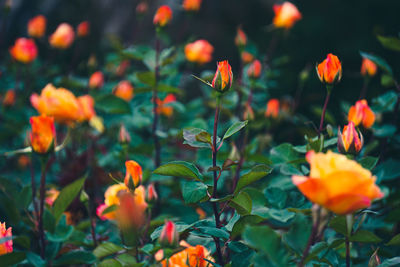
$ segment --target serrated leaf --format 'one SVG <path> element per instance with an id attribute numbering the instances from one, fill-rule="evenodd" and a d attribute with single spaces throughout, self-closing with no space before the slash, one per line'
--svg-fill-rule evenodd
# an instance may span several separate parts
<path id="1" fill-rule="evenodd" d="M 208 133 L 204 130 L 199 128 L 192 128 L 190 129 L 184 129 L 183 132 L 184 144 L 187 144 L 193 147 L 202 148 L 210 148 L 211 142 L 209 143 L 201 142 L 197 140 L 196 136 L 197 136 L 200 134 L 206 134 Z"/>
<path id="2" fill-rule="evenodd" d="M 242 189 L 250 184 L 259 180 L 267 175 L 272 172 L 272 168 L 266 165 L 257 165 L 251 169 L 251 171 L 245 174 L 241 177 L 240 178 L 235 189 L 234 193 L 235 195 Z"/>
<path id="3" fill-rule="evenodd" d="M 183 161 L 173 161 L 158 167 L 155 171 L 154 169 L 153 173 L 166 176 L 183 177 L 181 178 L 193 179 L 198 181 L 202 181 L 203 177 L 195 165 L 191 163 Z"/>
<path id="4" fill-rule="evenodd" d="M 181 183 L 183 199 L 184 199 L 185 203 L 189 204 L 198 202 L 206 197 L 207 197 L 207 189 L 208 187 L 203 182 L 193 181 L 182 181 Z"/>
<path id="5" fill-rule="evenodd" d="M 234 134 L 239 131 L 247 125 L 248 121 L 246 120 L 247 121 L 242 121 L 236 122 L 228 128 L 228 129 L 225 133 L 222 139 L 223 140 L 227 139 L 228 138 Z"/>

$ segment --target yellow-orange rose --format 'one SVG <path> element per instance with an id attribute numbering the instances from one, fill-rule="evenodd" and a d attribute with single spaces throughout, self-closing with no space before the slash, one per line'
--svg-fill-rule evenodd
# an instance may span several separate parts
<path id="1" fill-rule="evenodd" d="M 49 42 L 52 47 L 60 49 L 66 49 L 71 46 L 75 38 L 75 35 L 74 30 L 71 25 L 70 25 L 66 23 L 63 23 L 58 26 L 56 30 L 49 38 Z"/>

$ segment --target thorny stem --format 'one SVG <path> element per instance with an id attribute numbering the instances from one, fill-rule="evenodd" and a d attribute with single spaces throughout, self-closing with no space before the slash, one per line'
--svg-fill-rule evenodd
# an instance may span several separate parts
<path id="1" fill-rule="evenodd" d="M 323 129 L 324 120 L 327 107 L 330 97 L 331 92 L 331 88 L 327 88 L 327 93 L 321 116 L 320 123 L 318 131 L 318 136 L 319 136 Z"/>
<path id="2" fill-rule="evenodd" d="M 312 230 L 302 257 L 300 263 L 299 261 L 298 267 L 303 267 L 305 264 L 305 262 L 304 262 L 308 255 L 311 247 L 313 245 L 318 234 L 319 224 L 320 224 L 321 210 L 319 207 L 316 213 L 317 215 L 317 217 L 312 227 Z"/>
<path id="3" fill-rule="evenodd" d="M 217 96 L 217 100 L 215 114 L 214 122 L 213 137 L 213 141 L 212 158 L 214 171 L 213 172 L 214 178 L 213 183 L 213 187 L 212 198 L 217 198 L 217 191 L 218 177 L 216 168 L 217 150 L 217 145 L 216 147 L 217 139 L 217 132 L 219 115 L 220 107 L 220 96 Z M 216 250 L 218 259 L 218 263 L 222 266 L 224 265 L 221 248 L 220 243 L 220 241 L 218 237 L 214 237 L 214 241 L 216 246 Z M 216 226 L 217 228 L 221 228 L 219 212 L 218 211 L 217 203 L 216 202 L 212 202 L 212 206 L 213 208 Z"/>
<path id="4" fill-rule="evenodd" d="M 158 93 L 157 88 L 158 86 L 160 66 L 159 63 L 160 45 L 160 41 L 158 37 L 156 37 L 156 53 L 155 80 L 155 85 L 153 91 L 153 118 L 152 133 L 154 141 L 155 149 L 155 157 L 154 159 L 155 167 L 159 167 L 161 164 L 161 160 L 160 156 L 161 150 L 159 139 L 156 132 L 157 132 L 157 128 L 159 116 L 158 117 L 157 109 L 158 103 L 157 105 Z"/>

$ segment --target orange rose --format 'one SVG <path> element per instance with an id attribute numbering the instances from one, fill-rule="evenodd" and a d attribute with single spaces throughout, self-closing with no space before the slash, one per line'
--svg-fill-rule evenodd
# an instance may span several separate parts
<path id="1" fill-rule="evenodd" d="M 71 46 L 75 38 L 75 35 L 74 30 L 71 25 L 70 25 L 66 23 L 63 23 L 58 26 L 56 30 L 49 38 L 49 42 L 52 47 L 60 49 L 66 49 Z"/>
<path id="2" fill-rule="evenodd" d="M 44 114 L 38 116 L 31 117 L 30 122 L 32 129 L 30 136 L 31 145 L 33 151 L 40 154 L 44 154 L 48 152 L 52 148 L 54 148 L 54 146 L 56 135 L 54 123 L 54 119 L 52 117 L 48 117 Z"/>
<path id="3" fill-rule="evenodd" d="M 88 35 L 90 30 L 90 25 L 88 21 L 84 21 L 82 22 L 78 25 L 76 30 L 78 38 L 79 37 L 84 37 Z"/>
<path id="4" fill-rule="evenodd" d="M 173 113 L 173 107 L 167 105 L 170 103 L 176 102 L 176 97 L 172 94 L 168 94 L 165 98 L 164 100 L 158 99 L 157 100 L 157 112 L 158 114 L 162 114 L 168 117 L 171 117 Z"/>
<path id="5" fill-rule="evenodd" d="M 150 184 L 149 186 L 148 184 L 147 190 L 146 201 L 149 202 L 153 202 L 158 199 L 158 195 L 155 188 L 154 184 Z"/>
<path id="6" fill-rule="evenodd" d="M 77 98 L 80 108 L 80 116 L 79 121 L 89 121 L 94 117 L 96 116 L 96 111 L 95 113 L 94 105 L 95 103 L 93 98 L 89 95 L 85 95 Z"/>
<path id="7" fill-rule="evenodd" d="M 285 2 L 281 5 L 277 5 L 276 3 L 273 7 L 273 10 L 275 14 L 273 21 L 274 26 L 278 28 L 283 28 L 288 29 L 292 27 L 296 22 L 302 18 L 301 14 L 295 5 L 289 2 Z"/>
<path id="8" fill-rule="evenodd" d="M 322 206 L 331 211 L 337 214 L 343 215 L 352 213 L 360 209 L 369 207 L 374 199 L 383 197 L 383 194 L 375 183 L 376 177 L 372 175 L 370 171 L 364 168 L 356 162 L 347 158 L 346 156 L 328 151 L 326 154 L 322 153 L 317 153 L 311 151 L 307 153 L 306 158 L 310 165 L 310 172 L 309 177 L 299 176 L 292 176 L 292 181 L 305 196 L 312 202 Z"/>
<path id="9" fill-rule="evenodd" d="M 171 21 L 172 17 L 172 11 L 170 7 L 166 5 L 162 5 L 157 11 L 153 19 L 153 24 L 157 26 L 163 27 L 165 26 Z"/>
<path id="10" fill-rule="evenodd" d="M 270 99 L 267 104 L 266 113 L 265 111 L 265 116 L 268 117 L 277 118 L 279 114 L 279 112 L 280 104 L 278 99 Z"/>
<path id="11" fill-rule="evenodd" d="M 363 138 L 362 134 L 358 132 L 355 128 L 354 123 L 351 121 L 343 128 L 343 132 L 341 132 L 339 127 L 338 134 L 338 148 L 339 152 L 345 153 L 346 152 L 354 154 L 358 153 L 361 149 L 363 145 Z"/>
<path id="12" fill-rule="evenodd" d="M 348 117 L 348 121 L 352 121 L 356 127 L 361 124 L 362 124 L 364 128 L 369 128 L 374 124 L 375 120 L 375 115 L 368 105 L 367 101 L 364 99 L 356 102 L 356 104 L 349 109 Z"/>
<path id="13" fill-rule="evenodd" d="M 377 65 L 372 61 L 366 58 L 363 58 L 361 67 L 361 71 L 360 71 L 363 76 L 369 76 L 371 77 L 375 75 L 377 71 Z"/>
<path id="14" fill-rule="evenodd" d="M 80 105 L 77 99 L 72 92 L 64 88 L 56 89 L 52 84 L 48 84 L 42 91 L 40 96 L 36 94 L 33 94 L 30 99 L 33 106 L 40 114 L 45 114 L 49 116 L 53 116 L 56 121 L 60 123 L 64 123 L 68 124 L 72 122 L 76 121 L 80 118 L 81 114 Z"/>
<path id="15" fill-rule="evenodd" d="M 191 62 L 194 62 L 200 64 L 204 64 L 210 62 L 212 58 L 212 55 L 214 50 L 213 46 L 207 41 L 205 40 L 197 40 L 196 42 L 190 43 L 185 46 L 185 55 L 187 60 Z"/>
<path id="16" fill-rule="evenodd" d="M 91 76 L 89 80 L 89 88 L 93 89 L 97 88 L 96 89 L 103 87 L 104 83 L 104 76 L 102 72 L 100 71 L 95 71 Z"/>
<path id="17" fill-rule="evenodd" d="M 203 0 L 184 0 L 183 3 L 183 9 L 186 11 L 198 11 L 200 8 L 202 1 Z"/>
<path id="18" fill-rule="evenodd" d="M 253 62 L 254 58 L 254 57 L 251 53 L 244 51 L 241 54 L 241 59 L 244 64 L 247 64 Z"/>
<path id="19" fill-rule="evenodd" d="M 164 247 L 176 247 L 178 243 L 179 239 L 179 234 L 176 228 L 176 225 L 171 221 L 167 221 L 164 225 L 162 229 L 161 233 L 159 237 L 159 243 Z"/>
<path id="20" fill-rule="evenodd" d="M 231 88 L 233 80 L 233 75 L 231 67 L 228 62 L 229 61 L 225 60 L 217 63 L 217 69 L 214 77 L 212 83 L 212 87 L 218 91 L 221 92 L 225 92 L 227 91 Z"/>
<path id="21" fill-rule="evenodd" d="M 7 106 L 11 106 L 14 105 L 16 97 L 16 94 L 14 90 L 10 89 L 11 90 L 7 90 L 6 94 L 4 96 L 3 101 L 3 105 Z"/>
<path id="22" fill-rule="evenodd" d="M 260 77 L 262 68 L 261 62 L 258 60 L 254 60 L 252 64 L 248 67 L 247 73 L 249 77 L 255 79 Z"/>
<path id="23" fill-rule="evenodd" d="M 342 68 L 341 63 L 338 58 L 338 57 L 330 53 L 324 61 L 317 66 L 317 73 L 319 78 L 321 82 L 329 84 L 332 84 L 340 81 L 342 76 Z"/>
<path id="24" fill-rule="evenodd" d="M 176 253 L 167 260 L 167 258 L 161 262 L 163 267 L 171 266 L 188 267 L 196 266 L 197 267 L 207 267 L 212 265 L 208 261 L 215 262 L 211 256 L 209 251 L 205 247 L 201 245 L 192 246 L 185 242 L 181 240 L 180 245 L 187 248 L 177 253 Z"/>
<path id="25" fill-rule="evenodd" d="M 113 94 L 120 98 L 121 98 L 128 102 L 133 98 L 134 94 L 134 89 L 132 85 L 129 81 L 125 80 L 120 82 L 119 83 L 115 89 L 114 88 Z"/>
<path id="26" fill-rule="evenodd" d="M 46 29 L 46 25 L 47 21 L 45 17 L 43 15 L 39 15 L 29 20 L 28 25 L 28 35 L 32 37 L 39 38 L 41 38 L 45 33 Z"/>
<path id="27" fill-rule="evenodd" d="M 135 188 L 141 183 L 142 179 L 142 169 L 140 165 L 135 161 L 133 160 L 125 161 L 126 173 L 124 181 L 125 185 L 129 188 Z"/>
<path id="28" fill-rule="evenodd" d="M 145 221 L 145 212 L 147 205 L 144 198 L 145 192 L 144 186 L 140 186 L 135 189 L 134 193 L 122 193 L 120 196 L 120 205 L 118 209 L 116 214 L 116 218 L 121 228 L 131 227 L 138 228 L 144 225 Z"/>
<path id="29" fill-rule="evenodd" d="M 36 45 L 33 39 L 23 38 L 18 38 L 15 43 L 13 47 L 11 47 L 9 51 L 12 57 L 16 60 L 23 63 L 29 63 L 36 59 L 38 52 Z"/>
<path id="30" fill-rule="evenodd" d="M 1 243 L 0 246 L 0 255 L 11 253 L 13 250 L 13 242 L 12 240 L 8 240 L 6 241 Z M 12 237 L 12 229 L 10 226 L 7 230 L 6 227 L 5 221 L 4 223 L 0 223 L 0 239 L 8 237 Z"/>
<path id="31" fill-rule="evenodd" d="M 236 46 L 241 47 L 242 47 L 246 46 L 247 42 L 247 37 L 243 30 L 242 31 L 241 27 L 238 27 L 236 36 L 235 38 L 235 42 Z"/>

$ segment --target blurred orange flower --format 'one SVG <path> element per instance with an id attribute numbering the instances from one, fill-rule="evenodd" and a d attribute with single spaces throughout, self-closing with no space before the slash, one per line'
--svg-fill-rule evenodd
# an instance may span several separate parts
<path id="1" fill-rule="evenodd" d="M 176 225 L 171 221 L 167 221 L 164 225 L 162 229 L 161 233 L 159 237 L 159 243 L 164 247 L 173 247 L 177 246 L 179 239 L 179 234 L 176 228 Z"/>
<path id="2" fill-rule="evenodd" d="M 271 99 L 267 102 L 267 106 L 266 110 L 265 115 L 267 117 L 277 118 L 279 114 L 279 112 L 280 104 L 278 99 Z"/>
<path id="3" fill-rule="evenodd" d="M 184 0 L 183 3 L 183 9 L 186 11 L 198 11 L 200 8 L 202 1 L 203 0 Z"/>
<path id="4" fill-rule="evenodd" d="M 163 267 L 171 266 L 188 267 L 194 267 L 192 266 L 201 267 L 208 267 L 213 265 L 207 261 L 215 262 L 211 256 L 209 251 L 205 247 L 201 245 L 192 246 L 185 242 L 181 240 L 180 245 L 186 248 L 170 257 L 168 260 L 166 259 L 161 262 Z"/>
<path id="5" fill-rule="evenodd" d="M 295 5 L 289 2 L 285 2 L 281 5 L 277 5 L 276 3 L 273 7 L 273 10 L 275 14 L 273 21 L 274 26 L 278 28 L 284 28 L 288 29 L 292 27 L 296 22 L 302 18 L 301 14 Z"/>
<path id="6" fill-rule="evenodd" d="M 3 105 L 7 106 L 11 106 L 14 105 L 16 97 L 16 95 L 15 91 L 16 90 L 10 89 L 5 93 L 3 100 Z"/>
<path id="7" fill-rule="evenodd" d="M 173 107 L 168 105 L 170 103 L 176 102 L 176 98 L 173 94 L 169 94 L 163 99 L 165 100 L 162 100 L 158 98 L 157 101 L 157 112 L 158 114 L 162 114 L 168 117 L 171 117 L 173 113 Z"/>
<path id="8" fill-rule="evenodd" d="M 348 115 L 348 121 L 352 121 L 356 127 L 361 124 L 362 124 L 364 128 L 369 128 L 374 124 L 375 120 L 375 115 L 374 113 L 368 105 L 367 101 L 365 99 L 357 101 L 355 105 L 350 107 Z"/>
<path id="9" fill-rule="evenodd" d="M 45 34 L 46 28 L 47 19 L 42 15 L 39 15 L 29 20 L 28 25 L 28 35 L 32 37 L 39 38 L 40 38 Z"/>
<path id="10" fill-rule="evenodd" d="M 372 61 L 366 58 L 363 58 L 361 67 L 361 71 L 360 71 L 363 76 L 370 76 L 370 77 L 374 76 L 377 72 L 377 65 Z"/>
<path id="11" fill-rule="evenodd" d="M 153 19 L 153 24 L 162 27 L 168 24 L 172 18 L 172 11 L 170 7 L 166 5 L 162 5 L 157 11 Z"/>
<path id="12" fill-rule="evenodd" d="M 213 47 L 208 41 L 204 40 L 197 40 L 196 42 L 190 43 L 185 46 L 185 55 L 187 60 L 191 62 L 194 62 L 200 64 L 204 64 L 210 62 L 212 58 L 212 56 L 214 49 Z"/>
<path id="13" fill-rule="evenodd" d="M 142 170 L 141 166 L 135 161 L 133 160 L 129 160 L 125 162 L 126 172 L 125 178 L 124 181 L 125 185 L 129 188 L 135 188 L 141 183 L 142 179 Z"/>
<path id="14" fill-rule="evenodd" d="M 351 120 L 343 129 L 343 132 L 341 132 L 339 127 L 338 134 L 338 148 L 339 152 L 344 153 L 346 152 L 354 154 L 358 153 L 361 149 L 363 145 L 363 137 L 361 133 L 357 132 L 357 131 L 354 124 Z"/>
<path id="15" fill-rule="evenodd" d="M 95 113 L 94 105 L 95 103 L 93 98 L 89 95 L 84 95 L 77 98 L 79 104 L 80 110 L 80 114 L 79 121 L 89 121 L 94 117 L 96 116 L 96 111 Z"/>
<path id="16" fill-rule="evenodd" d="M 226 60 L 217 63 L 217 69 L 214 77 L 212 83 L 212 87 L 218 91 L 223 92 L 227 91 L 231 88 L 233 80 L 233 75 L 231 67 L 228 61 Z"/>
<path id="17" fill-rule="evenodd" d="M 78 25 L 76 30 L 78 38 L 79 37 L 84 37 L 88 35 L 90 30 L 90 23 L 88 21 L 84 21 L 82 22 Z"/>
<path id="18" fill-rule="evenodd" d="M 53 117 L 48 117 L 44 114 L 38 116 L 34 116 L 30 118 L 30 122 L 32 129 L 30 136 L 31 145 L 34 152 L 41 154 L 47 153 L 53 147 L 55 143 L 56 135 Z"/>
<path id="19" fill-rule="evenodd" d="M 120 128 L 119 134 L 118 138 L 120 143 L 130 143 L 131 139 L 131 137 L 125 126 L 122 124 Z"/>
<path id="20" fill-rule="evenodd" d="M 258 60 L 254 60 L 250 65 L 248 68 L 247 73 L 249 77 L 255 79 L 260 77 L 262 68 L 261 62 Z"/>
<path id="21" fill-rule="evenodd" d="M 342 76 L 342 68 L 341 63 L 337 56 L 334 55 L 330 53 L 324 61 L 317 66 L 317 73 L 319 78 L 321 82 L 329 84 L 332 84 L 340 81 Z"/>
<path id="22" fill-rule="evenodd" d="M 40 96 L 35 93 L 30 98 L 32 106 L 41 114 L 45 114 L 49 116 L 53 116 L 56 121 L 60 123 L 64 123 L 68 124 L 72 122 L 76 121 L 80 118 L 81 114 L 80 105 L 77 99 L 73 93 L 68 90 L 64 88 L 60 88 L 56 89 L 52 84 L 48 84 L 42 91 Z"/>
<path id="23" fill-rule="evenodd" d="M 236 46 L 241 47 L 242 47 L 246 46 L 247 42 L 247 37 L 245 33 L 244 32 L 241 27 L 238 27 L 237 29 L 237 33 L 235 38 L 235 42 Z"/>
<path id="24" fill-rule="evenodd" d="M 151 184 L 149 184 L 147 188 L 147 192 L 146 199 L 147 202 L 153 202 L 158 199 L 158 195 L 154 185 L 153 183 Z"/>
<path id="25" fill-rule="evenodd" d="M 0 255 L 5 255 L 3 254 L 11 253 L 13 250 L 13 242 L 12 240 L 8 240 L 6 241 L 1 243 L 0 246 Z M 0 239 L 10 237 L 12 237 L 12 229 L 10 226 L 7 230 L 6 227 L 5 221 L 4 223 L 0 223 Z"/>
<path id="26" fill-rule="evenodd" d="M 292 176 L 292 181 L 305 196 L 312 202 L 320 205 L 337 214 L 343 215 L 352 213 L 360 209 L 369 207 L 374 199 L 383 197 L 383 194 L 375 183 L 376 177 L 372 175 L 370 171 L 364 168 L 356 162 L 347 158 L 346 156 L 328 151 L 326 154 L 322 153 L 317 153 L 311 151 L 307 153 L 306 158 L 310 165 L 310 172 L 309 177 L 299 176 Z"/>
<path id="27" fill-rule="evenodd" d="M 60 49 L 66 49 L 71 46 L 75 38 L 75 35 L 74 30 L 71 25 L 70 25 L 66 23 L 63 23 L 58 26 L 56 30 L 49 38 L 49 42 L 52 47 Z"/>
<path id="28" fill-rule="evenodd" d="M 13 47 L 11 47 L 9 51 L 12 57 L 16 60 L 23 63 L 29 63 L 36 59 L 38 52 L 36 45 L 33 39 L 23 38 L 18 38 L 15 43 Z"/>
<path id="29" fill-rule="evenodd" d="M 241 58 L 243 63 L 246 64 L 253 62 L 254 58 L 254 57 L 251 53 L 244 51 L 241 54 Z"/>
<path id="30" fill-rule="evenodd" d="M 61 192 L 54 188 L 52 188 L 48 190 L 47 189 L 45 201 L 49 206 L 51 206 L 53 205 L 55 200 L 56 200 L 60 193 Z"/>
<path id="31" fill-rule="evenodd" d="M 133 98 L 134 94 L 134 89 L 132 85 L 129 81 L 125 80 L 124 80 L 120 82 L 119 83 L 115 89 L 113 90 L 113 94 L 120 98 L 121 98 L 128 102 Z"/>
<path id="32" fill-rule="evenodd" d="M 104 76 L 102 72 L 100 71 L 95 71 L 91 76 L 89 80 L 89 88 L 94 89 L 98 89 L 102 87 L 103 87 L 104 83 Z"/>

